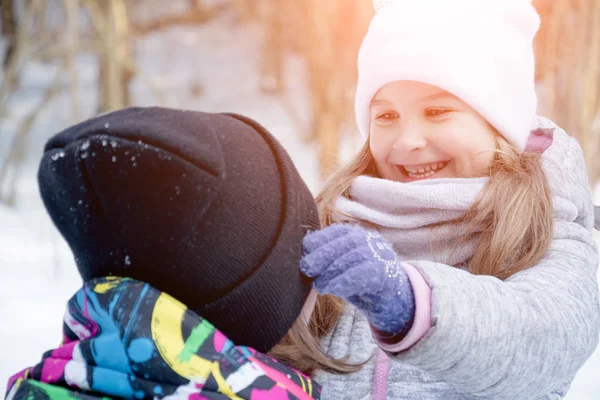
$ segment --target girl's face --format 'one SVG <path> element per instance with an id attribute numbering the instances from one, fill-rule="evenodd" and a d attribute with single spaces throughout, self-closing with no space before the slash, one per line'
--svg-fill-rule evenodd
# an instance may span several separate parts
<path id="1" fill-rule="evenodd" d="M 404 182 L 434 178 L 465 177 L 474 177 L 484 175 L 492 163 L 496 146 L 495 131 L 483 117 L 458 98 L 443 90 L 427 84 L 410 81 L 398 81 L 387 84 L 378 91 L 370 106 L 370 148 L 378 170 L 382 178 L 395 181 Z"/>

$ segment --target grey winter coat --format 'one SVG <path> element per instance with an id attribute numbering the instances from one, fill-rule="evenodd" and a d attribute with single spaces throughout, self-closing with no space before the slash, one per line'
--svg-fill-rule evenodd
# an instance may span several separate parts
<path id="1" fill-rule="evenodd" d="M 578 142 L 555 125 L 553 143 L 543 154 L 543 163 L 555 203 L 554 235 L 549 251 L 538 264 L 503 281 L 490 276 L 477 276 L 455 267 L 424 260 L 405 260 L 420 271 L 432 290 L 432 326 L 424 337 L 410 349 L 392 356 L 387 383 L 387 399 L 523 399 L 562 399 L 576 373 L 597 347 L 600 329 L 600 309 L 597 282 L 598 250 L 593 238 L 594 210 L 582 150 Z M 349 356 L 352 363 L 371 359 L 361 371 L 348 375 L 335 375 L 319 371 L 313 376 L 323 387 L 322 399 L 370 399 L 373 395 L 377 345 L 373 339 L 368 323 L 360 312 L 348 304 L 336 326 L 323 342 L 324 349 L 335 357 Z"/>

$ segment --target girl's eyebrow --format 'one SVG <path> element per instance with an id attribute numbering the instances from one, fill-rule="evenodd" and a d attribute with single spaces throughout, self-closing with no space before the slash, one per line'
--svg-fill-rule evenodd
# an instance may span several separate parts
<path id="1" fill-rule="evenodd" d="M 371 108 L 372 106 L 381 105 L 388 105 L 391 103 L 387 101 L 382 99 L 376 99 L 371 102 Z"/>
<path id="2" fill-rule="evenodd" d="M 436 100 L 443 99 L 456 99 L 456 97 L 450 93 L 445 91 L 442 91 L 423 97 L 419 99 L 420 102 Z M 370 105 L 371 107 L 379 105 L 389 105 L 392 103 L 388 101 L 383 99 L 374 99 L 371 103 Z"/>
<path id="3" fill-rule="evenodd" d="M 449 93 L 444 91 L 445 92 L 438 92 L 428 96 L 426 96 L 420 99 L 421 101 L 434 100 L 443 99 L 441 98 L 455 99 L 455 96 Z"/>

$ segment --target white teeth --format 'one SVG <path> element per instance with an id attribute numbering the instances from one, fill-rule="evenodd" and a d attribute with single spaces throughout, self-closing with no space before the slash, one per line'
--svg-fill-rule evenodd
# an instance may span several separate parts
<path id="1" fill-rule="evenodd" d="M 420 168 L 414 168 L 404 167 L 410 179 L 421 179 L 430 177 L 437 173 L 437 171 L 445 167 L 446 163 L 442 162 L 437 163 L 433 163 L 427 166 Z"/>

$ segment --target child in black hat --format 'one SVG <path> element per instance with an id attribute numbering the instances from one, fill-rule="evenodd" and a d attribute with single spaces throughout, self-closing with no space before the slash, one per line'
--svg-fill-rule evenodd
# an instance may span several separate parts
<path id="1" fill-rule="evenodd" d="M 39 364 L 12 377 L 7 399 L 52 398 L 181 398 L 307 399 L 319 397 L 320 388 L 307 377 L 264 355 L 283 339 L 280 355 L 293 365 L 295 353 L 301 366 L 311 360 L 334 369 L 342 364 L 319 354 L 317 342 L 308 334 L 307 319 L 298 318 L 309 297 L 311 283 L 298 269 L 305 232 L 319 228 L 314 200 L 282 147 L 263 127 L 246 117 L 230 114 L 214 114 L 158 108 L 134 108 L 118 111 L 80 123 L 54 136 L 46 145 L 38 174 L 41 196 L 52 219 L 72 249 L 84 286 L 69 302 L 64 320 L 64 338 L 62 346 L 45 354 Z"/>

